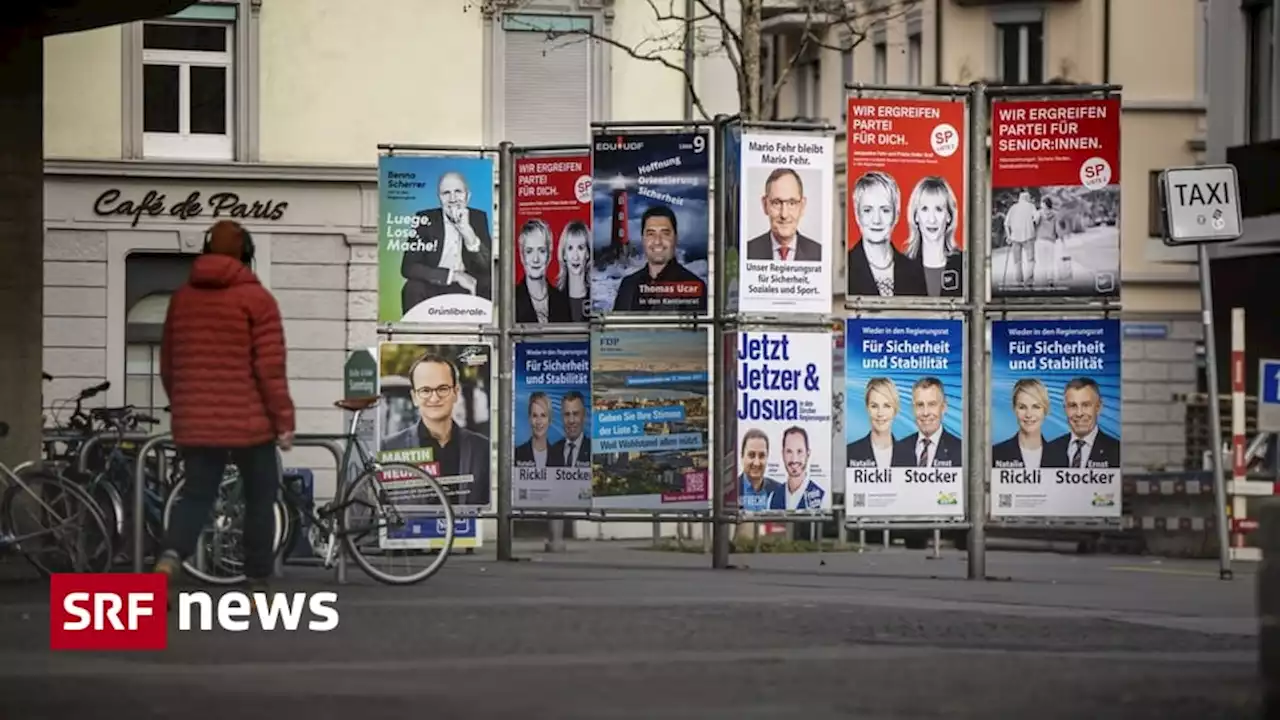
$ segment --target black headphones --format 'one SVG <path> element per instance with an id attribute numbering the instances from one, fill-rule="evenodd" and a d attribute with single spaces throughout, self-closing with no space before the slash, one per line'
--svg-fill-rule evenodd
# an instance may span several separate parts
<path id="1" fill-rule="evenodd" d="M 242 252 L 240 258 L 241 262 L 247 266 L 251 266 L 254 260 L 255 248 L 253 239 L 251 233 L 244 226 L 239 226 L 241 231 L 242 241 Z M 202 249 L 202 253 L 208 253 L 210 249 L 212 226 L 205 231 Z"/>

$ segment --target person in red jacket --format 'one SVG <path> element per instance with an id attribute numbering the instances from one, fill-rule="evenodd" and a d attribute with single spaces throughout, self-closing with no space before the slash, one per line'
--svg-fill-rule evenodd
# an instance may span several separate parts
<path id="1" fill-rule="evenodd" d="M 287 385 L 286 352 L 282 321 L 276 300 L 252 272 L 253 240 L 238 223 L 224 220 L 213 225 L 206 237 L 204 253 L 195 260 L 188 280 L 171 298 L 165 322 L 161 350 L 161 379 L 170 402 L 172 434 L 184 465 L 186 482 L 154 570 L 173 576 L 180 568 L 183 560 L 193 554 L 197 542 L 210 517 L 228 460 L 235 463 L 240 472 L 245 496 L 244 545 L 244 572 L 251 585 L 265 585 L 273 570 L 274 503 L 281 471 L 277 448 L 290 449 L 295 428 L 295 410 Z"/>

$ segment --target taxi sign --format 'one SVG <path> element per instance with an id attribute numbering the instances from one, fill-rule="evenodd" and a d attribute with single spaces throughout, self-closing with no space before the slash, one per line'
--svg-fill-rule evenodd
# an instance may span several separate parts
<path id="1" fill-rule="evenodd" d="M 1160 186 L 1166 221 L 1165 244 L 1172 246 L 1233 241 L 1242 236 L 1242 225 L 1236 168 L 1232 165 L 1169 168 L 1162 172 Z"/>

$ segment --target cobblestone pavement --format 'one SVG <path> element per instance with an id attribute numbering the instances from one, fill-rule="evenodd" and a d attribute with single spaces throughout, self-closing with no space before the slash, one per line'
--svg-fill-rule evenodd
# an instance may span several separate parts
<path id="1" fill-rule="evenodd" d="M 352 568 L 350 584 L 338 587 L 341 625 L 331 633 L 172 633 L 165 653 L 101 654 L 48 652 L 47 592 L 41 583 L 0 580 L 0 718 L 280 718 L 295 712 L 310 718 L 348 717 L 519 718 L 523 719 L 830 718 L 1257 718 L 1253 585 L 1247 571 L 1232 582 L 1218 581 L 1213 564 L 1041 553 L 990 553 L 987 582 L 965 582 L 965 555 L 951 551 L 931 560 L 926 553 L 896 550 L 814 555 L 735 555 L 736 571 L 711 572 L 707 556 L 657 552 L 614 544 L 574 543 L 567 554 L 520 553 L 531 561 L 499 564 L 486 554 L 454 557 L 438 577 L 411 589 L 376 585 Z M 300 590 L 336 589 L 328 574 L 292 566 L 281 587 Z"/>

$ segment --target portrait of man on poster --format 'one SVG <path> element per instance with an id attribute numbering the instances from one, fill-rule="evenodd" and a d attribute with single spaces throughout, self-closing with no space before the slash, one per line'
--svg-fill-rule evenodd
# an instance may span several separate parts
<path id="1" fill-rule="evenodd" d="M 613 312 L 648 312 L 701 313 L 706 311 L 706 283 L 675 260 L 679 234 L 677 218 L 673 211 L 665 205 L 653 205 L 644 212 L 641 219 L 641 234 L 645 257 L 645 266 L 626 276 L 619 284 L 613 308 Z M 673 294 L 667 291 L 677 285 L 696 288 L 696 303 L 687 303 L 693 294 Z M 685 300 L 671 303 L 664 302 L 664 298 Z"/>
<path id="2" fill-rule="evenodd" d="M 942 423 L 947 407 L 944 386 L 939 379 L 931 376 L 921 378 L 912 386 L 912 403 L 917 431 L 895 443 L 892 462 L 893 467 L 961 467 L 963 460 L 962 444 L 959 438 L 945 430 Z"/>
<path id="3" fill-rule="evenodd" d="M 561 401 L 561 419 L 565 437 L 551 445 L 547 461 L 549 467 L 591 467 L 592 463 L 591 438 L 585 433 L 586 409 L 585 399 L 579 391 L 573 390 L 565 393 Z"/>
<path id="4" fill-rule="evenodd" d="M 402 314 L 407 314 L 410 310 L 428 299 L 444 295 L 469 294 L 491 301 L 492 247 L 488 211 L 470 207 L 471 193 L 463 173 L 449 170 L 440 177 L 437 188 L 440 207 L 417 212 L 419 223 L 416 234 L 424 249 L 404 252 L 401 264 L 401 274 L 406 280 L 401 292 Z"/>
<path id="5" fill-rule="evenodd" d="M 552 255 L 552 230 L 542 219 L 530 219 L 520 228 L 517 238 L 517 244 L 524 277 L 515 287 L 516 323 L 540 324 L 569 322 L 571 316 L 569 300 L 563 291 L 549 281 L 547 275 Z"/>
<path id="6" fill-rule="evenodd" d="M 456 504 L 486 506 L 489 500 L 490 480 L 490 442 L 488 438 L 461 426 L 454 420 L 454 409 L 460 397 L 459 371 L 455 363 L 442 355 L 427 353 L 415 360 L 408 370 L 412 401 L 418 412 L 418 420 L 406 428 L 383 438 L 380 447 L 381 451 L 423 449 L 430 449 L 435 462 L 439 463 L 439 475 L 443 477 L 471 475 L 473 479 L 469 486 L 450 486 L 461 490 L 462 495 L 449 498 Z"/>
<path id="7" fill-rule="evenodd" d="M 751 428 L 744 433 L 740 453 L 740 465 L 742 471 L 739 477 L 739 500 L 741 509 L 748 511 L 781 510 L 785 509 L 785 496 L 783 483 L 766 476 L 769 452 L 769 439 L 766 433 L 758 428 Z"/>
<path id="8" fill-rule="evenodd" d="M 1064 408 L 1070 430 L 1065 434 L 1048 442 L 1044 447 L 1041 466 L 1048 468 L 1090 468 L 1111 469 L 1120 467 L 1120 441 L 1099 429 L 1098 420 L 1103 408 L 1103 403 L 1099 386 L 1093 378 L 1078 377 L 1069 381 L 1064 388 L 1063 397 Z"/>
<path id="9" fill-rule="evenodd" d="M 763 211 L 769 221 L 769 231 L 747 242 L 747 260 L 772 260 L 783 262 L 822 262 L 822 245 L 800 233 L 799 228 L 807 205 L 802 178 L 795 170 L 788 168 L 779 168 L 772 171 L 766 180 L 761 201 Z"/>
<path id="10" fill-rule="evenodd" d="M 782 433 L 783 464 L 786 473 L 785 488 L 785 510 L 821 510 L 825 492 L 822 487 L 809 478 L 810 460 L 810 447 L 807 432 L 799 426 L 791 426 Z"/>
<path id="11" fill-rule="evenodd" d="M 909 258 L 893 246 L 892 235 L 902 215 L 901 207 L 902 201 L 899 185 L 891 175 L 878 171 L 870 171 L 861 176 L 853 186 L 850 203 L 861 240 L 848 252 L 847 262 L 848 295 L 893 297 L 926 295 L 927 291 L 925 275 L 920 261 Z"/>

